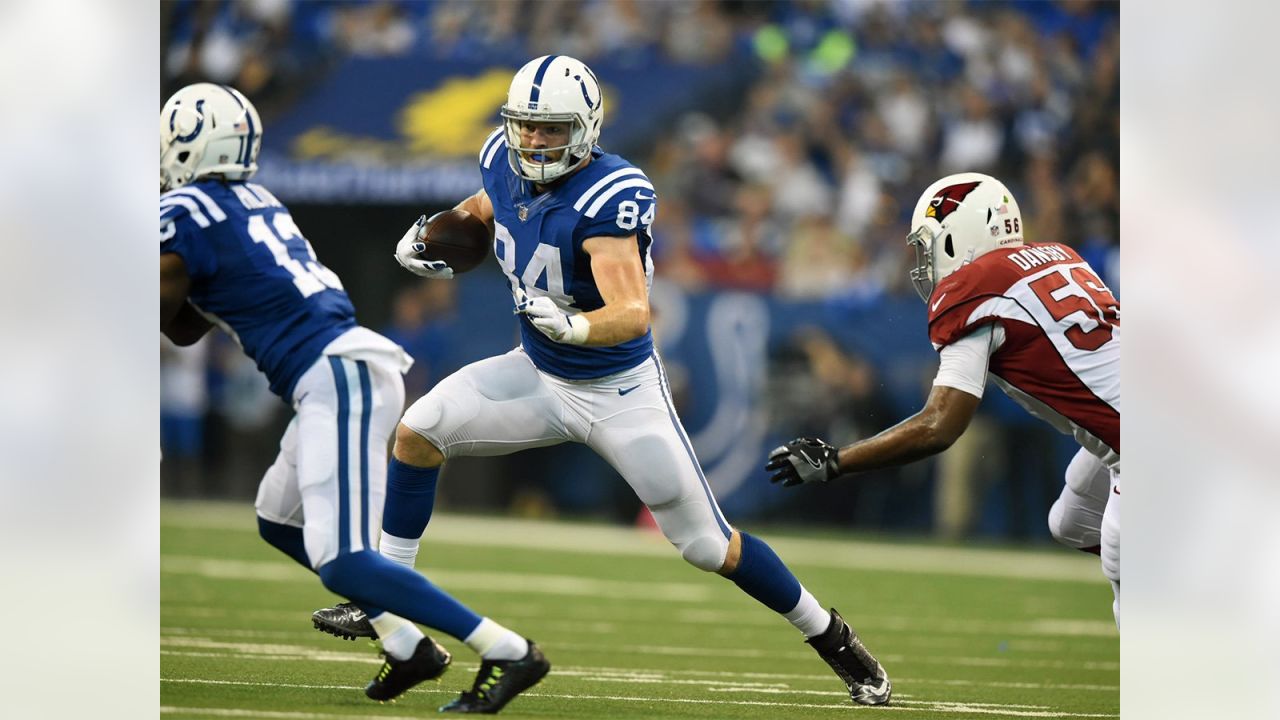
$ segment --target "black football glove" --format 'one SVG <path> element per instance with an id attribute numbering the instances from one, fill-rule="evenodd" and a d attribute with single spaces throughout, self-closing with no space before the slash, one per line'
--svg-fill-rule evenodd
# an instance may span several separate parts
<path id="1" fill-rule="evenodd" d="M 838 467 L 837 448 L 818 438 L 797 438 L 773 450 L 770 454 L 766 470 L 772 473 L 770 482 L 782 482 L 785 487 L 814 482 L 826 482 L 840 474 Z"/>

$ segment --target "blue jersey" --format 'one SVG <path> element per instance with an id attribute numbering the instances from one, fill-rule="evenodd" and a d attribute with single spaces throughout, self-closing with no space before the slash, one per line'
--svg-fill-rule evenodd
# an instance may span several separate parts
<path id="1" fill-rule="evenodd" d="M 653 270 L 650 252 L 652 241 L 649 229 L 657 212 L 654 188 L 643 172 L 619 156 L 593 149 L 592 159 L 585 167 L 554 183 L 541 194 L 533 194 L 532 184 L 521 179 L 510 167 L 504 134 L 500 128 L 488 138 L 479 156 L 485 191 L 492 202 L 495 218 L 495 255 L 514 290 L 521 287 L 529 297 L 548 296 L 562 309 L 588 313 L 603 306 L 587 254 L 581 247 L 586 239 L 603 236 L 636 237 L 639 256 L 651 286 Z M 652 335 L 649 330 L 642 336 L 608 348 L 557 343 L 539 332 L 523 314 L 519 316 L 522 345 L 537 368 L 565 379 L 593 379 L 633 368 L 652 354 Z"/>
<path id="2" fill-rule="evenodd" d="M 326 345 L 356 325 L 354 309 L 337 276 L 322 265 L 285 208 L 271 193 L 257 183 L 202 181 L 164 193 L 160 196 L 161 252 L 181 255 L 190 278 L 189 299 L 199 311 L 234 337 L 270 381 L 270 390 L 288 400 L 299 377 L 319 358 Z"/>

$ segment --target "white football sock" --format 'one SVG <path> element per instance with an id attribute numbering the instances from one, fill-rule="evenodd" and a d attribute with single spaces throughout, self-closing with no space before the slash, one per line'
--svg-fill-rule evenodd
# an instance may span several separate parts
<path id="1" fill-rule="evenodd" d="M 819 604 L 814 596 L 802 586 L 800 599 L 795 608 L 783 616 L 789 621 L 808 638 L 822 634 L 828 628 L 830 621 L 830 613 Z"/>
<path id="2" fill-rule="evenodd" d="M 486 617 L 463 642 L 485 660 L 520 660 L 528 653 L 528 642 L 521 636 Z"/>
<path id="3" fill-rule="evenodd" d="M 1114 597 L 1113 606 L 1113 611 L 1116 624 L 1118 631 L 1120 628 L 1120 582 L 1113 580 L 1109 581 L 1112 585 Z"/>
<path id="4" fill-rule="evenodd" d="M 420 629 L 412 623 L 389 612 L 384 612 L 375 617 L 369 619 L 381 643 L 384 650 L 389 656 L 398 660 L 406 660 L 412 656 L 424 635 Z"/>
<path id="5" fill-rule="evenodd" d="M 417 554 L 419 550 L 420 538 L 408 539 L 388 534 L 384 531 L 381 535 L 379 546 L 380 554 L 392 561 L 410 568 L 414 568 Z"/>

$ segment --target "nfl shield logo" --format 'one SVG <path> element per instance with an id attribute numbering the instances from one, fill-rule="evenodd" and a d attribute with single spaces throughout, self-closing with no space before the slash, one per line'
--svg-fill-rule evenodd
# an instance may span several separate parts
<path id="1" fill-rule="evenodd" d="M 528 215 L 528 207 L 525 205 L 518 205 L 517 208 L 518 219 L 522 222 L 526 222 Z"/>

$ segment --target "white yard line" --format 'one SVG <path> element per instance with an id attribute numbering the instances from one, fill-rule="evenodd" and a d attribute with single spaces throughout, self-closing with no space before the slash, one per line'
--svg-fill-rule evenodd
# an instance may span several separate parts
<path id="1" fill-rule="evenodd" d="M 937 656 L 886 654 L 880 657 L 886 663 L 961 665 L 975 667 L 1008 667 L 1074 669 L 1108 671 L 1119 670 L 1119 661 L 1086 661 L 1080 662 L 1029 658 L 1020 659 L 956 656 Z M 797 659 L 806 659 L 812 657 L 811 652 L 797 651 L 775 651 L 760 649 L 711 648 L 657 645 L 641 645 L 627 644 L 627 652 L 667 656 Z M 616 648 L 595 644 L 564 642 L 556 642 L 555 646 L 567 649 L 613 653 L 618 652 Z"/>
<path id="2" fill-rule="evenodd" d="M 847 569 L 1104 583 L 1097 559 L 1066 551 L 1024 551 L 1001 549 L 844 540 L 819 540 L 768 533 L 764 536 L 788 564 Z M 668 557 L 679 563 L 678 555 L 659 534 L 623 526 L 472 516 L 436 512 L 424 537 L 424 546 L 432 544 L 561 551 L 590 554 Z M 165 502 L 161 509 L 162 532 L 165 527 L 208 528 L 256 533 L 252 508 L 247 504 Z"/>
<path id="3" fill-rule="evenodd" d="M 881 708 L 885 710 L 907 710 L 1016 717 L 1057 718 L 1116 718 L 1119 714 L 1070 713 L 1052 710 L 1029 709 L 1024 705 L 1004 705 L 989 703 L 968 703 L 937 701 L 904 701 Z M 672 698 L 553 693 L 529 690 L 523 696 L 575 700 L 599 700 L 620 702 L 723 705 L 850 711 L 849 701 L 825 704 L 720 699 Z M 180 712 L 226 717 L 256 717 L 307 720 L 326 720 L 330 718 L 391 718 L 392 716 L 358 716 L 334 714 L 260 711 L 214 708 L 193 708 L 173 706 L 161 706 L 161 712 L 170 714 Z M 162 682 L 237 686 L 356 691 L 359 686 L 344 686 L 195 679 L 191 678 L 161 678 Z M 415 692 L 452 695 L 455 691 L 431 688 L 418 688 Z"/>
<path id="4" fill-rule="evenodd" d="M 211 638 L 187 637 L 183 635 L 164 635 L 160 639 L 161 646 L 192 648 L 199 650 L 222 650 L 256 656 L 284 657 L 296 656 L 302 659 L 341 662 L 356 661 L 359 656 L 354 653 L 324 650 L 293 644 L 245 643 L 219 641 Z M 1102 661 L 1072 662 L 1063 660 L 1007 659 L 1003 657 L 978 657 L 950 656 L 944 657 L 891 655 L 887 653 L 881 657 L 887 663 L 918 665 L 957 665 L 969 667 L 1050 667 L 1054 669 L 1097 670 L 1120 670 L 1120 662 Z M 631 644 L 626 651 L 640 655 L 654 655 L 670 657 L 755 657 L 786 660 L 809 660 L 813 653 L 799 651 L 778 652 L 751 648 L 719 648 L 664 646 L 660 644 Z M 614 653 L 617 648 L 588 643 L 557 642 L 556 646 L 565 650 Z"/>
<path id="5" fill-rule="evenodd" d="M 975 635 L 1004 635 L 1019 643 L 1019 649 L 1027 650 L 1028 646 L 1023 638 L 1119 638 L 1113 621 L 1057 618 L 1039 618 L 1023 620 L 958 619 L 883 615 L 860 615 L 849 621 L 861 632 L 871 629 L 880 632 L 906 632 L 928 636 L 947 635 L 956 636 L 956 643 Z M 201 574 L 210 578 L 259 579 L 252 576 L 295 567 L 287 564 L 257 561 L 231 561 L 166 555 L 162 560 L 163 571 L 184 574 Z M 749 610 L 726 610 L 713 607 L 684 607 L 664 610 L 661 622 L 699 625 L 773 627 L 787 627 L 774 614 L 753 608 Z M 259 619 L 295 623 L 306 614 L 302 611 L 277 611 L 196 606 L 162 602 L 162 615 L 211 618 L 227 617 Z M 538 604 L 517 606 L 496 599 L 494 617 L 546 619 L 548 610 Z M 616 612 L 610 611 L 611 622 L 582 617 L 576 624 L 586 629 L 588 622 L 593 632 L 608 632 L 607 628 L 620 626 Z M 303 581 L 314 582 L 314 576 L 306 574 L 295 577 L 271 576 L 273 580 Z M 649 621 L 649 614 L 638 611 L 637 619 L 626 621 L 631 624 Z M 542 575 L 526 574 L 515 580 L 522 583 Z M 1050 652 L 1059 652 L 1063 645 L 1055 644 L 1041 649 Z M 453 578 L 466 584 L 468 578 Z M 707 586 L 707 592 L 713 592 L 715 587 Z M 682 586 L 677 592 L 688 592 Z M 579 578 L 593 583 L 592 578 Z"/>
<path id="6" fill-rule="evenodd" d="M 605 682 L 662 683 L 713 686 L 731 686 L 735 688 L 789 688 L 788 683 L 779 681 L 824 682 L 831 679 L 826 673 L 794 674 L 719 671 L 569 666 L 556 666 L 555 674 Z M 161 636 L 162 655 L 189 657 L 217 657 L 274 661 L 286 659 L 377 665 L 380 661 L 372 651 L 347 652 L 320 650 L 310 646 L 229 642 L 211 638 L 169 634 Z M 918 679 L 894 677 L 899 684 L 920 684 L 969 687 L 1115 692 L 1119 685 L 1106 684 L 1056 683 L 943 679 Z M 469 671 L 476 666 L 459 664 Z"/>
<path id="7" fill-rule="evenodd" d="M 253 655 L 290 655 L 312 659 L 342 661 L 359 657 L 352 653 L 324 650 L 302 645 L 228 642 L 211 638 L 180 635 L 165 635 L 161 637 L 161 646 L 206 650 L 219 649 Z M 1119 669 L 1119 663 L 1112 661 L 1092 661 L 1078 662 L 1029 658 L 1016 659 L 957 656 L 934 657 L 885 654 L 882 661 L 886 663 L 955 665 L 970 667 L 1037 668 L 1114 671 Z M 781 652 L 747 648 L 709 648 L 657 645 L 629 645 L 626 650 L 631 653 L 667 656 L 738 658 L 809 659 L 813 655 L 807 651 Z M 615 654 L 617 647 L 588 643 L 558 642 L 554 646 L 564 649 Z"/>

